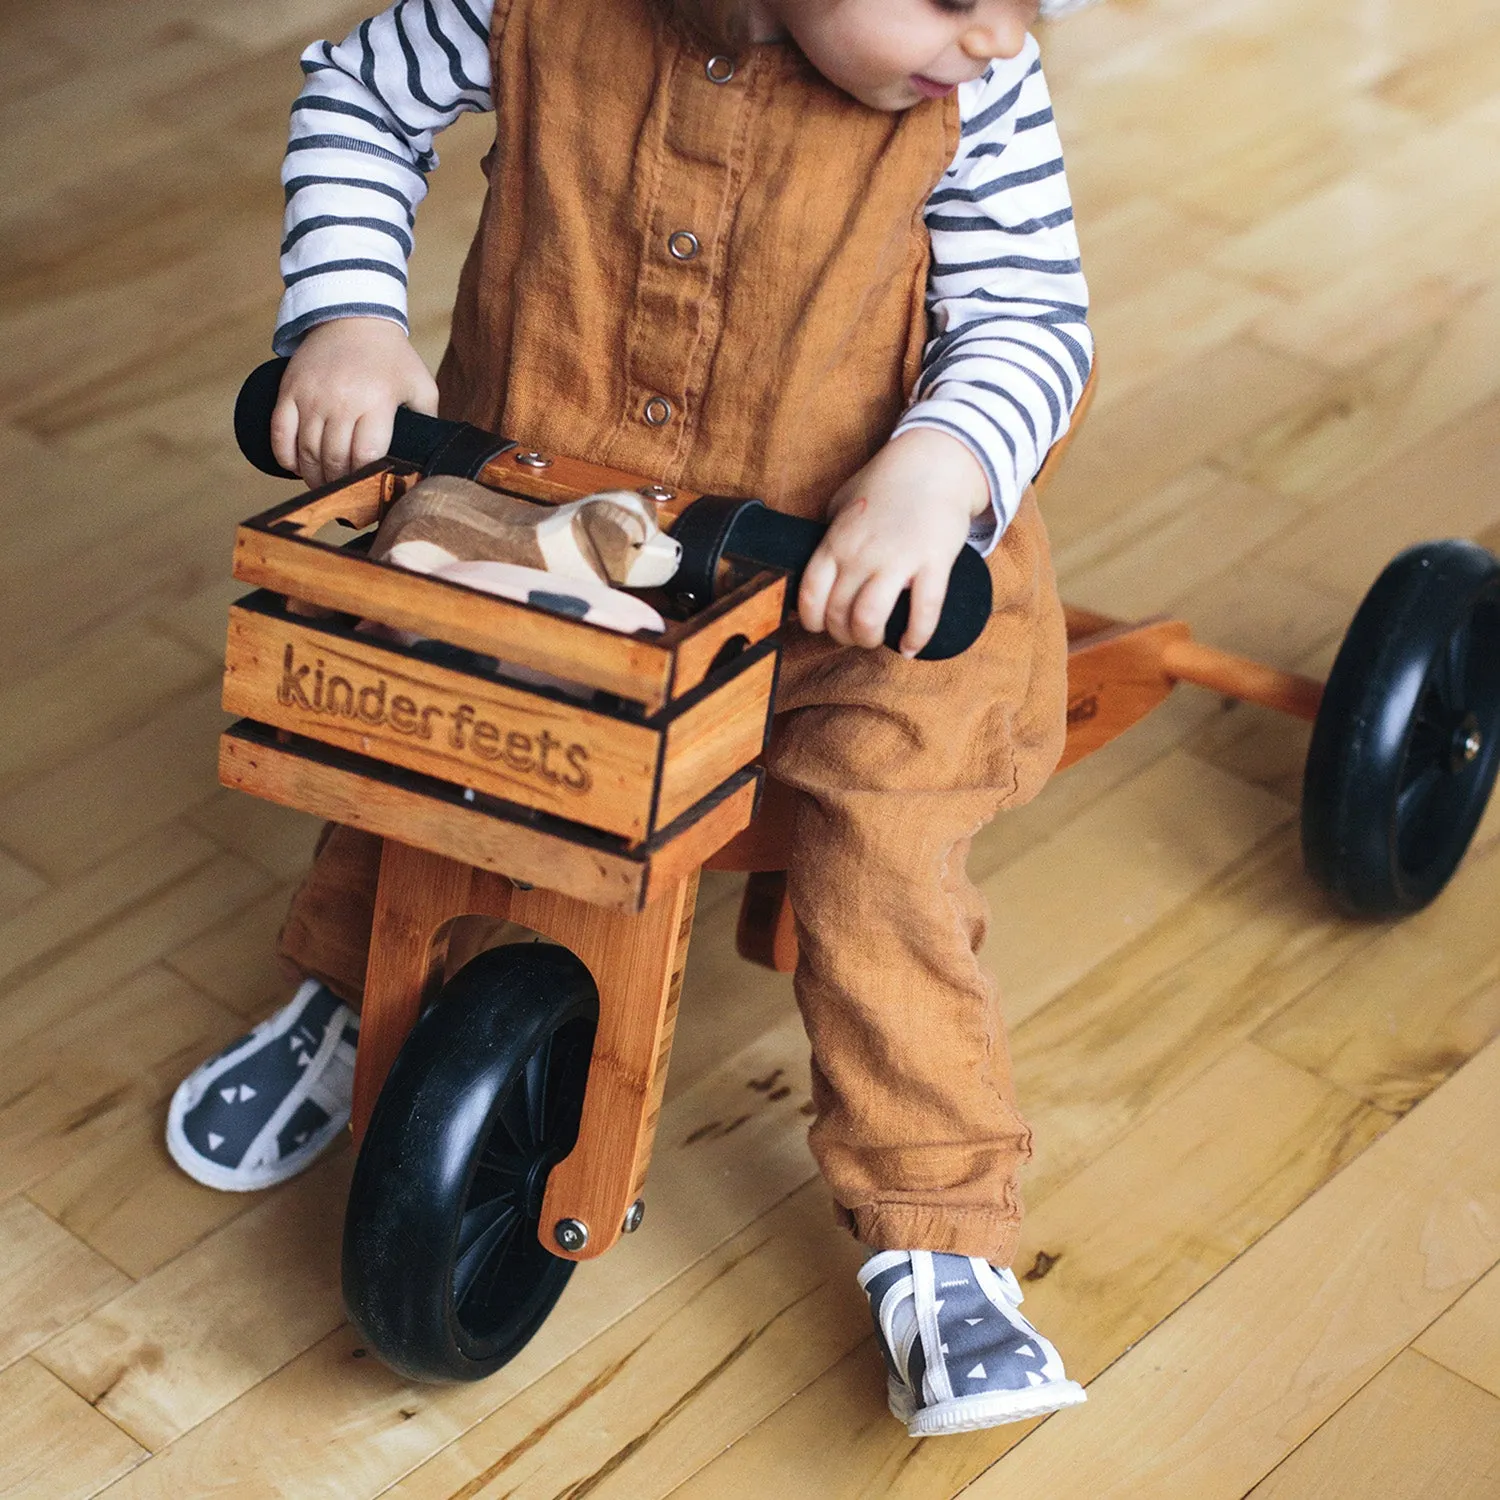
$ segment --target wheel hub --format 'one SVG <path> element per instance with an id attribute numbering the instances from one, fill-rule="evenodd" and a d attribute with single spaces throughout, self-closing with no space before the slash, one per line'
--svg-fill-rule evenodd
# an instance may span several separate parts
<path id="1" fill-rule="evenodd" d="M 1473 712 L 1465 714 L 1453 733 L 1450 755 L 1450 770 L 1455 773 L 1460 772 L 1478 758 L 1484 746 L 1484 737 L 1478 721 Z"/>
<path id="2" fill-rule="evenodd" d="M 560 1153 L 553 1151 L 545 1151 L 536 1158 L 529 1169 L 522 1195 L 525 1216 L 532 1221 L 540 1218 L 548 1178 L 552 1169 L 562 1158 Z"/>

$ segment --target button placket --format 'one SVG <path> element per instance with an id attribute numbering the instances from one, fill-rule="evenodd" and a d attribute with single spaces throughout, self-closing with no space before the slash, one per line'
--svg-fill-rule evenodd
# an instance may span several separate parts
<path id="1" fill-rule="evenodd" d="M 721 289 L 715 286 L 715 268 L 728 188 L 743 138 L 745 111 L 752 107 L 754 65 L 740 69 L 727 57 L 707 68 L 701 56 L 679 75 L 667 99 L 661 134 L 650 143 L 660 153 L 661 174 L 641 198 L 648 214 L 628 356 L 631 411 L 641 449 L 623 440 L 617 457 L 622 467 L 651 465 L 665 472 L 664 443 L 674 456 L 695 430 L 693 410 L 719 333 Z M 738 88 L 726 94 L 718 85 L 737 75 Z"/>

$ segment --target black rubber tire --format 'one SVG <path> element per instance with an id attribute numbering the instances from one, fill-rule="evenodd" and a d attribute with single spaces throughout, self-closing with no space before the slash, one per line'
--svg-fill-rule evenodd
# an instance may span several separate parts
<path id="1" fill-rule="evenodd" d="M 576 1141 L 598 1012 L 597 987 L 582 962 L 565 948 L 528 942 L 484 952 L 463 967 L 413 1028 L 376 1103 L 355 1167 L 345 1222 L 342 1269 L 345 1300 L 352 1322 L 374 1353 L 405 1377 L 427 1381 L 473 1381 L 493 1373 L 521 1350 L 549 1316 L 575 1265 L 546 1251 L 537 1234 L 546 1175 Z"/>
<path id="2" fill-rule="evenodd" d="M 1389 564 L 1364 600 L 1337 656 L 1316 720 L 1305 771 L 1302 810 L 1302 847 L 1307 871 L 1352 915 L 1384 918 L 1420 910 L 1437 896 L 1462 860 L 1500 770 L 1500 560 L 1467 541 L 1439 541 L 1412 547 Z"/>

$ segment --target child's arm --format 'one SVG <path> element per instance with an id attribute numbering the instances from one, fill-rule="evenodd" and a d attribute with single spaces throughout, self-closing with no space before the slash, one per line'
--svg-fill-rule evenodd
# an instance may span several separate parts
<path id="1" fill-rule="evenodd" d="M 993 548 L 1053 445 L 1065 434 L 1092 367 L 1093 341 L 1087 322 L 1088 296 L 1061 147 L 1036 42 L 1030 37 L 1017 59 L 995 62 L 985 79 L 959 89 L 964 131 L 956 161 L 928 201 L 925 218 L 933 246 L 927 302 L 934 334 L 925 351 L 916 397 L 895 432 L 921 427 L 945 431 L 971 450 L 990 482 L 992 506 L 970 538 L 983 553 Z"/>
<path id="2" fill-rule="evenodd" d="M 488 36 L 492 0 L 399 0 L 336 45 L 320 42 L 303 53 L 304 87 L 293 109 L 289 143 L 282 173 L 287 205 L 281 259 L 285 287 L 274 344 L 278 353 L 293 355 L 271 427 L 276 458 L 312 484 L 323 483 L 385 452 L 396 405 L 434 410 L 437 392 L 431 376 L 406 339 L 406 269 L 416 206 L 426 194 L 426 174 L 437 163 L 432 137 L 463 113 L 491 108 Z"/>
<path id="3" fill-rule="evenodd" d="M 927 302 L 935 334 L 928 346 L 916 396 L 887 446 L 833 498 L 829 537 L 804 576 L 798 609 L 806 629 L 825 629 L 842 644 L 878 645 L 893 601 L 909 582 L 914 606 L 901 649 L 910 656 L 926 644 L 936 620 L 951 563 L 966 539 L 984 553 L 992 549 L 1053 444 L 1064 434 L 1091 369 L 1093 344 L 1086 322 L 1087 297 L 1059 142 L 1034 40 L 1016 60 L 996 63 L 987 78 L 960 90 L 964 134 L 957 158 L 926 206 L 933 251 Z"/>

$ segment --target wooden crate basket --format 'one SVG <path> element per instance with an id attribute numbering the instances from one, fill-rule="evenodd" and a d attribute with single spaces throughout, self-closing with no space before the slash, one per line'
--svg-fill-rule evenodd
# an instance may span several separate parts
<path id="1" fill-rule="evenodd" d="M 749 820 L 759 782 L 751 767 L 769 736 L 786 581 L 782 574 L 763 571 L 664 632 L 628 635 L 368 559 L 361 537 L 420 475 L 388 462 L 251 518 L 237 530 L 234 575 L 260 587 L 231 608 L 222 702 L 245 721 L 225 736 L 220 768 L 225 783 L 525 880 L 613 904 L 638 905 L 677 861 L 664 851 L 677 839 L 700 860 Z M 522 473 L 508 490 L 554 503 L 604 488 L 643 487 L 638 477 L 561 460 L 570 472 L 540 480 Z M 692 496 L 662 506 L 664 525 Z M 409 633 L 398 640 L 362 621 Z M 348 529 L 330 540 L 331 522 Z"/>

